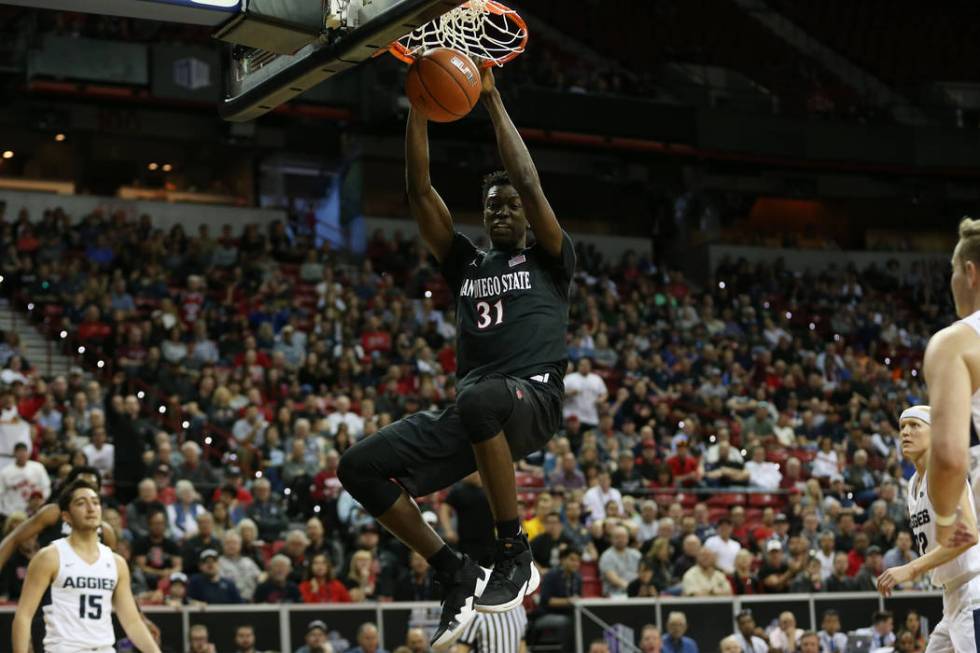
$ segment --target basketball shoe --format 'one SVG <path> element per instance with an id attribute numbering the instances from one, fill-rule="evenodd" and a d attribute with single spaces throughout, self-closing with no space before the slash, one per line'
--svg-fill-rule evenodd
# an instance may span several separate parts
<path id="1" fill-rule="evenodd" d="M 454 574 L 434 576 L 441 586 L 443 595 L 441 616 L 439 625 L 430 643 L 435 650 L 446 650 L 461 635 L 463 630 L 476 616 L 474 603 L 483 593 L 489 581 L 491 571 L 480 566 L 470 558 L 463 555 L 463 565 Z"/>
<path id="2" fill-rule="evenodd" d="M 508 611 L 521 604 L 525 596 L 535 593 L 540 583 L 540 575 L 533 561 L 526 534 L 522 533 L 516 538 L 498 538 L 493 570 L 486 588 L 476 602 L 476 609 L 481 612 L 499 613 Z"/>

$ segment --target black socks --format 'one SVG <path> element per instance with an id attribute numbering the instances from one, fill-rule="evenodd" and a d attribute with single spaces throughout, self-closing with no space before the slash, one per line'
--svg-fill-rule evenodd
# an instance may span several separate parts
<path id="1" fill-rule="evenodd" d="M 441 549 L 428 559 L 429 564 L 434 568 L 437 574 L 444 576 L 451 576 L 464 565 L 461 557 L 446 544 Z"/>
<path id="2" fill-rule="evenodd" d="M 496 522 L 497 539 L 516 539 L 520 534 L 521 523 L 519 519 L 516 518 L 512 520 L 500 521 Z"/>

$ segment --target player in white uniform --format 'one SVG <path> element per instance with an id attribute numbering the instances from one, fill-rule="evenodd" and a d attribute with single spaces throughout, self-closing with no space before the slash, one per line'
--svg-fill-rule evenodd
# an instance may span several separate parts
<path id="1" fill-rule="evenodd" d="M 915 465 L 916 471 L 909 482 L 908 505 L 913 537 L 920 556 L 908 564 L 888 569 L 878 578 L 878 590 L 887 597 L 896 586 L 914 579 L 930 571 L 932 584 L 943 588 L 943 617 L 929 637 L 926 653 L 978 651 L 977 631 L 980 618 L 980 548 L 976 536 L 976 513 L 973 495 L 966 480 L 962 480 L 958 510 L 962 520 L 974 533 L 973 542 L 953 547 L 945 546 L 936 538 L 935 513 L 929 493 L 927 464 L 929 459 L 931 435 L 929 406 L 915 406 L 903 412 L 900 421 L 902 454 Z"/>
<path id="2" fill-rule="evenodd" d="M 95 488 L 79 479 L 67 486 L 58 500 L 63 519 L 73 529 L 68 537 L 56 540 L 38 553 L 30 563 L 12 627 L 12 653 L 28 653 L 30 644 L 30 626 L 35 612 L 46 590 L 51 587 L 51 604 L 44 607 L 45 633 L 43 644 L 44 653 L 110 653 L 114 651 L 115 639 L 111 617 L 113 607 L 128 638 L 144 653 L 159 653 L 159 649 L 143 620 L 131 592 L 129 570 L 125 561 L 98 540 L 98 530 L 102 522 L 101 501 Z M 33 650 L 42 651 L 36 641 Z"/>
<path id="3" fill-rule="evenodd" d="M 932 420 L 932 440 L 929 467 L 932 472 L 928 477 L 929 495 L 934 503 L 937 537 L 945 544 L 955 546 L 967 541 L 956 534 L 963 529 L 962 514 L 958 520 L 957 509 L 962 482 L 971 471 L 970 434 L 977 420 L 978 402 L 977 394 L 980 389 L 980 270 L 980 220 L 964 219 L 959 226 L 959 239 L 951 259 L 952 271 L 950 285 L 959 321 L 940 331 L 931 338 L 925 354 L 924 373 L 929 390 Z"/>

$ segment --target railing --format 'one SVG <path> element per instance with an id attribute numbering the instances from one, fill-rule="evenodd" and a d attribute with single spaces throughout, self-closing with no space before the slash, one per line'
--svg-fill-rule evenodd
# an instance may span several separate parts
<path id="1" fill-rule="evenodd" d="M 575 651 L 587 651 L 590 641 L 602 638 L 610 642 L 610 650 L 626 653 L 636 652 L 643 626 L 653 624 L 664 630 L 670 612 L 680 612 L 686 614 L 688 625 L 687 635 L 697 642 L 702 651 L 716 650 L 720 640 L 734 631 L 736 614 L 743 609 L 751 609 L 758 625 L 768 629 L 785 610 L 794 613 L 799 628 L 819 631 L 821 614 L 828 609 L 838 610 L 844 632 L 870 626 L 873 612 L 885 609 L 893 611 L 897 631 L 902 626 L 909 609 L 919 612 L 926 635 L 942 618 L 942 597 L 940 592 L 908 591 L 885 598 L 876 593 L 783 594 L 715 598 L 583 599 L 574 602 Z M 208 627 L 211 641 L 221 650 L 233 641 L 235 629 L 241 625 L 252 625 L 255 630 L 258 650 L 291 652 L 302 645 L 307 623 L 317 618 L 325 621 L 334 641 L 344 639 L 353 647 L 358 627 L 367 621 L 377 625 L 382 646 L 390 651 L 404 643 L 407 629 L 418 627 L 430 634 L 438 623 L 440 611 L 436 602 L 300 605 L 216 605 L 176 608 L 148 605 L 143 609 L 161 631 L 164 646 L 179 650 L 187 650 L 187 635 L 192 625 L 202 624 Z M 2 606 L 0 610 L 0 633 L 9 633 L 15 606 Z M 117 625 L 117 635 L 123 636 Z"/>

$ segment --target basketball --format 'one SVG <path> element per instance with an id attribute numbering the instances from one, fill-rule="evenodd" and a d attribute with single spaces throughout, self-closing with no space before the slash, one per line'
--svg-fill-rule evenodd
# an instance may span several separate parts
<path id="1" fill-rule="evenodd" d="M 428 51 L 414 61 L 409 70 L 406 85 L 406 93 L 414 108 L 424 114 L 431 122 L 453 122 L 463 117 L 471 111 L 479 99 L 482 85 L 479 69 L 467 55 L 449 48 L 437 48 Z"/>

